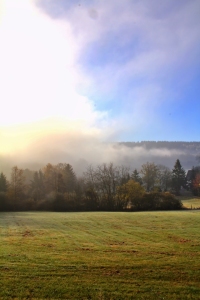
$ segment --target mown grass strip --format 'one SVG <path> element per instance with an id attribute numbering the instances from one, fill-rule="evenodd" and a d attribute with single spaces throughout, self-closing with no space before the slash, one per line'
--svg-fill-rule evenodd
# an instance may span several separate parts
<path id="1" fill-rule="evenodd" d="M 15 213 L 0 213 L 0 299 L 32 299 L 36 298 L 59 299 L 169 299 L 198 299 L 200 292 L 200 234 L 199 227 L 200 211 L 178 211 L 174 212 L 109 213 L 35 213 L 31 212 Z"/>

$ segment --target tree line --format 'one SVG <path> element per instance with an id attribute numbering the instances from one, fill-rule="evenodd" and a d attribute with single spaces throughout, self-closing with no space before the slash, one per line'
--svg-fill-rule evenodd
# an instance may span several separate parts
<path id="1" fill-rule="evenodd" d="M 88 167 L 81 177 L 77 177 L 71 165 L 66 163 L 61 163 L 54 165 L 48 163 L 44 168 L 37 171 L 32 171 L 28 169 L 23 170 L 14 165 L 11 171 L 11 175 L 9 181 L 3 173 L 0 174 L 0 211 L 44 210 L 53 211 L 96 211 L 100 210 L 109 211 L 129 211 L 177 209 L 182 209 L 181 202 L 175 197 L 180 194 L 181 187 L 192 191 L 195 195 L 200 195 L 200 168 L 196 167 L 191 170 L 189 179 L 178 158 L 172 170 L 162 165 L 158 165 L 148 162 L 142 165 L 140 170 L 134 169 L 131 173 L 128 167 L 122 166 L 116 166 L 112 163 Z"/>

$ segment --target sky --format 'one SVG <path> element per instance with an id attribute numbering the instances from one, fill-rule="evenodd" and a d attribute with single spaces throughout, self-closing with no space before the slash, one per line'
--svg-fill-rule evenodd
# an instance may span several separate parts
<path id="1" fill-rule="evenodd" d="M 53 0 L 0 0 L 0 97 L 1 101 L 0 118 L 0 155 L 10 157 L 14 154 L 26 158 L 44 152 L 43 158 L 50 153 L 66 153 L 81 152 L 87 143 L 86 153 L 91 157 L 91 150 L 98 152 L 102 143 L 125 141 L 161 140 L 176 141 L 199 141 L 200 123 L 199 119 L 200 109 L 200 0 L 170 0 L 166 1 L 146 0 L 87 0 L 83 1 Z M 102 154 L 102 159 L 106 154 Z"/>

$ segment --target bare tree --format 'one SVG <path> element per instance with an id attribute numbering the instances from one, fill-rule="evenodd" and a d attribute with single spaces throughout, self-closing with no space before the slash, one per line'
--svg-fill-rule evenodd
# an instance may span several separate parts
<path id="1" fill-rule="evenodd" d="M 23 169 L 20 169 L 16 166 L 15 165 L 12 169 L 11 174 L 11 178 L 9 186 L 9 196 L 13 199 L 14 203 L 14 208 L 15 210 L 16 206 L 23 197 L 24 195 L 25 182 L 25 178 L 23 174 Z"/>
<path id="2" fill-rule="evenodd" d="M 167 191 L 171 189 L 172 181 L 172 173 L 170 169 L 163 165 L 159 165 L 157 166 L 158 168 L 158 184 L 161 190 L 163 191 Z"/>
<path id="3" fill-rule="evenodd" d="M 87 170 L 84 174 L 85 182 L 89 192 L 88 195 L 93 196 L 95 201 L 98 201 L 98 205 L 99 209 L 114 210 L 116 206 L 116 198 L 117 190 L 118 186 L 127 182 L 130 178 L 129 174 L 128 169 L 123 166 L 114 166 L 114 163 L 107 164 L 103 163 L 105 164 L 99 165 L 95 168 L 89 166 Z"/>
<path id="4" fill-rule="evenodd" d="M 141 172 L 142 176 L 142 180 L 147 192 L 148 192 L 154 188 L 156 186 L 158 178 L 158 166 L 153 163 L 151 163 L 147 162 L 147 163 L 142 165 Z"/>

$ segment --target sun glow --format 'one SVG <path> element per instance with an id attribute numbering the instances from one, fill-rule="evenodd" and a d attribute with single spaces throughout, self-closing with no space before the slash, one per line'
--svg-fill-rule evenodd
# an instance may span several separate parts
<path id="1" fill-rule="evenodd" d="M 48 149 L 48 147 L 52 148 L 52 144 L 54 148 L 60 147 L 58 149 L 65 151 L 66 149 L 66 145 L 74 146 L 74 143 L 82 143 L 82 139 L 96 138 L 100 139 L 102 132 L 96 128 L 92 128 L 82 121 L 66 121 L 66 119 L 58 118 L 48 118 L 48 119 L 36 122 L 30 123 L 6 126 L 0 129 L 0 142 L 1 140 L 0 154 L 8 154 L 12 155 L 13 153 L 18 156 L 23 155 L 30 155 L 30 151 L 32 152 L 34 148 L 36 152 L 42 149 Z"/>
<path id="2" fill-rule="evenodd" d="M 55 21 L 52 20 L 37 10 L 31 1 L 19 0 L 13 1 L 11 0 L 1 1 L 4 6 L 0 26 L 0 37 L 1 41 L 0 56 L 0 80 L 1 84 L 0 97 L 4 106 L 0 113 L 0 126 L 19 124 L 36 121 L 51 117 L 61 117 L 67 120 L 90 120 L 92 116 L 93 108 L 89 100 L 76 92 L 76 86 L 78 79 L 78 72 L 75 65 L 75 58 L 77 54 L 75 44 L 70 31 L 70 27 L 67 22 Z"/>
<path id="3" fill-rule="evenodd" d="M 0 55 L 0 80 L 1 84 L 0 95 L 2 106 L 0 113 L 0 153 L 8 153 L 24 151 L 32 144 L 36 141 L 41 140 L 50 135 L 69 134 L 78 130 L 86 133 L 91 130 L 96 120 L 103 116 L 95 110 L 90 100 L 77 92 L 77 86 L 80 80 L 80 73 L 76 65 L 76 60 L 78 54 L 75 41 L 71 32 L 71 28 L 67 21 L 56 21 L 51 19 L 36 8 L 33 1 L 21 0 L 0 0 L 1 13 L 0 30 L 0 38 L 1 42 Z"/>

